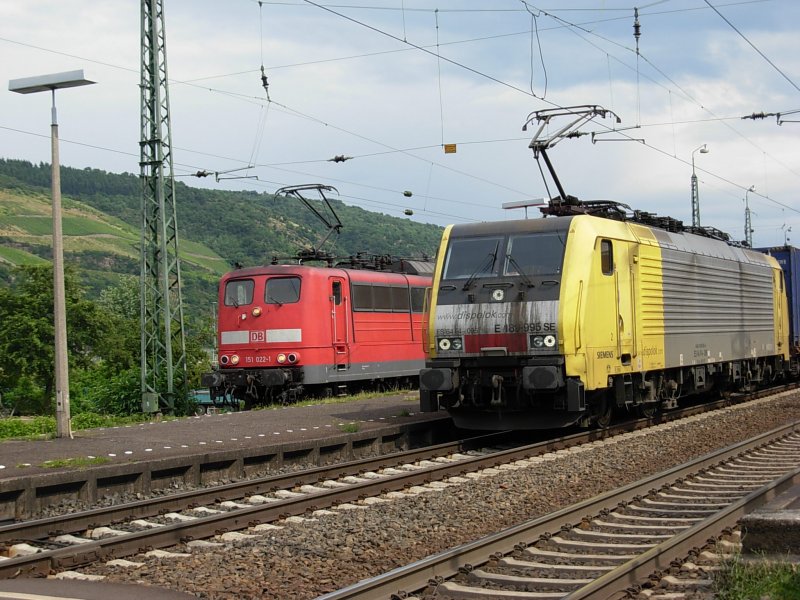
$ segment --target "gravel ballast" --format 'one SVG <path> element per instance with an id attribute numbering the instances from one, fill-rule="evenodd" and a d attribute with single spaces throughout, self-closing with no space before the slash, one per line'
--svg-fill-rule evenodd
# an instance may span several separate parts
<path id="1" fill-rule="evenodd" d="M 218 548 L 175 546 L 171 552 L 191 552 L 191 557 L 127 557 L 142 566 L 115 567 L 99 564 L 79 570 L 86 573 L 105 575 L 108 582 L 137 582 L 187 592 L 202 598 L 310 599 L 458 545 L 465 543 L 641 479 L 790 422 L 800 420 L 800 394 L 793 392 L 769 399 L 706 414 L 585 446 L 577 451 L 560 451 L 532 461 L 532 465 L 515 469 L 493 469 L 483 477 L 465 479 L 443 489 L 408 495 L 372 506 L 347 510 L 343 509 L 301 522 L 279 522 L 280 529 L 271 529 Z"/>

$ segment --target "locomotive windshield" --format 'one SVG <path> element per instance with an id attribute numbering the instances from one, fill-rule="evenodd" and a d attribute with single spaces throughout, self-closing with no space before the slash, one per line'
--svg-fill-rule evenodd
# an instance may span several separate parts
<path id="1" fill-rule="evenodd" d="M 497 253 L 503 238 L 497 237 L 486 237 L 484 238 L 473 238 L 451 239 L 444 268 L 444 279 L 471 279 L 478 276 L 495 273 Z"/>
<path id="2" fill-rule="evenodd" d="M 276 304 L 280 305 L 290 303 L 294 303 L 299 302 L 301 282 L 299 277 L 283 277 L 281 278 L 272 278 L 267 281 L 265 291 L 265 301 L 269 304 Z"/>
<path id="3" fill-rule="evenodd" d="M 502 275 L 523 277 L 549 275 L 557 275 L 561 273 L 566 240 L 562 232 L 546 232 L 512 234 L 506 238 L 497 236 L 487 237 L 451 238 L 444 266 L 443 280 L 464 279 L 471 281 L 478 277 L 493 276 L 497 275 L 501 264 L 503 268 Z M 498 253 L 501 248 L 505 250 L 505 255 L 501 258 Z"/>
<path id="4" fill-rule="evenodd" d="M 561 234 L 557 232 L 550 233 L 540 233 L 511 236 L 508 241 L 504 271 L 504 275 L 556 275 L 561 273 L 565 241 Z"/>
<path id="5" fill-rule="evenodd" d="M 244 305 L 248 305 L 253 302 L 254 282 L 252 279 L 244 279 L 240 280 L 231 280 L 226 283 L 224 302 L 226 306 L 231 306 L 238 307 Z"/>

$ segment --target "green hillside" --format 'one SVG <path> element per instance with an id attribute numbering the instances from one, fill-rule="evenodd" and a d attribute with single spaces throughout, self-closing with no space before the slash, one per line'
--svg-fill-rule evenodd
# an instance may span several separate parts
<path id="1" fill-rule="evenodd" d="M 180 182 L 175 185 L 184 300 L 190 313 L 207 315 L 215 298 L 217 279 L 236 262 L 246 266 L 268 263 L 275 257 L 293 256 L 301 248 L 315 245 L 324 233 L 322 225 L 298 200 L 249 191 L 233 192 L 193 188 Z M 90 293 L 98 293 L 121 275 L 138 275 L 141 214 L 141 184 L 138 175 L 109 173 L 99 170 L 61 167 L 65 262 L 77 266 Z M 50 165 L 0 158 L 0 281 L 4 280 L 11 266 L 50 261 L 52 222 L 50 191 Z M 362 252 L 409 257 L 435 254 L 442 228 L 373 212 L 331 201 L 344 226 L 334 245 L 326 245 L 325 249 L 338 256 L 349 256 Z"/>

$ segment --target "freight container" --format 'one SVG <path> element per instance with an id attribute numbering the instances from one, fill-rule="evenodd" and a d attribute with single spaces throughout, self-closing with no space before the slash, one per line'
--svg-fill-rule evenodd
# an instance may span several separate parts
<path id="1" fill-rule="evenodd" d="M 773 256 L 782 268 L 786 285 L 787 301 L 789 310 L 790 340 L 793 355 L 797 355 L 800 350 L 800 249 L 786 245 L 769 248 L 758 248 L 754 250 Z"/>

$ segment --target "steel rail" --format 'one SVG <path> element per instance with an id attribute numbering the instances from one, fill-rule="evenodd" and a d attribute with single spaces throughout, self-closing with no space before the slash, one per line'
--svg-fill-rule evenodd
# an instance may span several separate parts
<path id="1" fill-rule="evenodd" d="M 54 569 L 75 567 L 104 559 L 116 558 L 268 522 L 345 502 L 357 501 L 361 498 L 428 482 L 538 455 L 613 436 L 729 405 L 728 399 L 714 403 L 667 413 L 651 419 L 641 419 L 620 424 L 604 430 L 588 431 L 447 464 L 433 466 L 322 492 L 312 492 L 298 498 L 277 501 L 183 522 L 53 550 L 0 562 L 0 579 L 13 577 L 45 574 Z M 105 507 L 71 515 L 0 527 L 0 536 L 31 540 L 68 531 L 76 531 L 97 526 L 98 521 L 108 523 L 116 519 L 150 516 L 168 511 L 174 507 L 187 508 L 209 500 L 216 501 L 232 497 L 279 487 L 276 482 L 281 480 L 292 485 L 317 482 L 326 477 L 341 476 L 346 465 L 355 466 L 359 472 L 442 455 L 448 451 L 464 451 L 464 443 L 482 445 L 498 439 L 498 433 L 457 442 L 326 467 L 321 467 L 306 471 L 236 483 L 209 489 L 180 493 L 174 496 L 146 500 L 114 507 Z"/>
<path id="2" fill-rule="evenodd" d="M 466 471 L 479 469 L 568 447 L 597 437 L 597 431 L 569 436 L 522 447 L 465 459 L 454 463 L 446 463 L 351 485 L 347 487 L 308 493 L 303 496 L 235 510 L 228 512 L 115 537 L 98 540 L 23 557 L 14 558 L 0 562 L 0 579 L 24 575 L 47 574 L 51 569 L 68 568 L 108 558 L 118 558 L 154 548 L 164 547 L 233 530 L 241 529 L 341 503 L 357 501 L 363 497 L 379 495 L 385 492 L 427 483 L 432 480 L 462 474 Z M 48 525 L 59 522 L 59 517 L 47 519 Z M 298 480 L 299 473 L 288 477 L 292 481 Z M 89 516 L 81 517 L 82 523 L 88 522 Z M 430 458 L 430 447 L 426 456 Z M 342 474 L 340 465 L 337 473 Z"/>
<path id="3" fill-rule="evenodd" d="M 106 525 L 136 518 L 144 518 L 199 505 L 241 498 L 245 496 L 316 483 L 323 480 L 357 474 L 417 461 L 439 457 L 458 452 L 465 452 L 489 445 L 508 442 L 509 432 L 498 432 L 426 447 L 289 473 L 252 479 L 206 488 L 193 490 L 111 506 L 95 508 L 66 515 L 43 518 L 0 526 L 0 544 L 15 540 L 34 540 L 49 536 L 80 531 L 102 524 Z M 582 432 L 539 442 L 496 453 L 500 460 L 514 452 L 520 452 L 525 455 L 546 453 L 636 430 L 665 420 L 640 419 L 614 426 L 606 430 Z M 691 412 L 698 409 L 684 409 Z M 465 460 L 462 464 L 470 466 Z"/>
<path id="4" fill-rule="evenodd" d="M 105 524 L 112 524 L 135 518 L 144 518 L 199 505 L 241 498 L 245 496 L 314 483 L 323 480 L 370 471 L 424 459 L 429 459 L 455 452 L 462 452 L 495 442 L 502 443 L 507 432 L 487 434 L 428 447 L 394 453 L 289 473 L 255 478 L 212 487 L 197 489 L 111 506 L 88 509 L 64 515 L 23 521 L 0 526 L 0 544 L 16 540 L 34 540 L 49 536 L 72 533 Z M 731 403 L 744 399 L 718 401 L 704 405 L 686 408 L 649 419 L 639 419 L 616 425 L 606 430 L 579 433 L 554 439 L 541 446 L 533 445 L 531 449 L 539 452 L 556 450 L 561 443 L 566 447 L 589 441 L 594 441 L 622 433 L 724 407 Z"/>
<path id="5" fill-rule="evenodd" d="M 500 432 L 440 444 L 433 446 L 329 465 L 306 470 L 251 479 L 205 488 L 192 490 L 111 506 L 95 508 L 65 515 L 32 520 L 0 526 L 0 543 L 20 539 L 34 540 L 47 536 L 76 532 L 103 524 L 111 524 L 135 518 L 143 518 L 189 507 L 241 498 L 247 495 L 256 494 L 303 485 L 316 483 L 322 480 L 346 476 L 414 461 L 432 458 L 504 441 L 508 432 Z"/>
<path id="6" fill-rule="evenodd" d="M 684 559 L 694 550 L 703 546 L 711 539 L 727 528 L 733 528 L 741 517 L 764 505 L 784 491 L 800 482 L 800 468 L 797 468 L 727 507 L 680 534 L 652 548 L 565 597 L 570 600 L 606 600 L 616 594 L 621 594 L 635 589 L 652 574 L 661 570 L 666 570 L 675 559 Z"/>
<path id="7" fill-rule="evenodd" d="M 621 503 L 658 489 L 667 483 L 726 461 L 738 455 L 800 430 L 800 421 L 796 421 L 737 444 L 712 452 L 690 462 L 552 513 L 469 543 L 445 551 L 333 592 L 320 596 L 318 600 L 373 600 L 377 598 L 403 597 L 402 594 L 425 588 L 429 582 L 450 578 L 457 574 L 460 567 L 466 564 L 477 566 L 484 564 L 495 554 L 507 554 L 513 551 L 518 544 L 527 544 L 545 534 L 579 523 L 589 514 L 595 514 L 603 510 L 617 507 Z M 595 597 L 608 598 L 607 594 Z"/>

